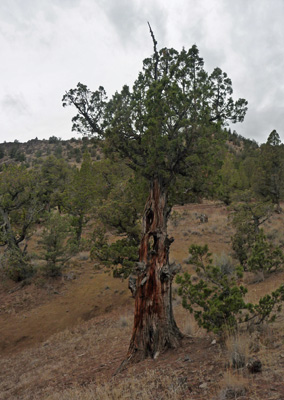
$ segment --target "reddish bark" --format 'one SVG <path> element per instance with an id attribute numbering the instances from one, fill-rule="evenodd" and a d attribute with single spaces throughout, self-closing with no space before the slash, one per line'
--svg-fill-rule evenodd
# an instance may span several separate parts
<path id="1" fill-rule="evenodd" d="M 177 271 L 179 266 L 173 263 L 169 264 L 169 248 L 174 238 L 168 238 L 167 233 L 167 222 L 169 211 L 167 204 L 167 194 L 160 183 L 158 179 L 152 182 L 149 196 L 145 207 L 143 221 L 143 235 L 140 246 L 139 257 L 140 261 L 137 266 L 137 271 L 134 324 L 132 336 L 128 352 L 127 359 L 135 362 L 148 357 L 156 358 L 161 352 L 169 348 L 175 348 L 179 346 L 182 335 L 177 326 L 174 319 L 172 307 L 172 297 L 171 288 L 173 278 Z"/>

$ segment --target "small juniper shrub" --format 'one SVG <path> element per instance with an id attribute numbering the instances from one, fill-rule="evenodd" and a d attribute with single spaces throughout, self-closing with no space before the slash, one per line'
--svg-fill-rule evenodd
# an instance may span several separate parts
<path id="1" fill-rule="evenodd" d="M 182 299 L 182 305 L 193 314 L 199 326 L 218 334 L 222 334 L 229 329 L 232 333 L 237 330 L 239 324 L 260 324 L 265 321 L 269 322 L 273 322 L 280 311 L 284 297 L 284 285 L 282 285 L 276 290 L 270 294 L 262 297 L 257 304 L 246 303 L 244 298 L 247 290 L 244 286 L 239 283 L 242 272 L 241 268 L 236 268 L 233 274 L 229 275 L 223 272 L 220 266 L 213 264 L 207 245 L 202 246 L 196 245 L 192 245 L 189 249 L 191 257 L 189 262 L 196 268 L 197 279 L 193 279 L 189 273 L 185 272 L 183 276 L 179 275 L 176 280 L 179 286 L 178 292 Z"/>

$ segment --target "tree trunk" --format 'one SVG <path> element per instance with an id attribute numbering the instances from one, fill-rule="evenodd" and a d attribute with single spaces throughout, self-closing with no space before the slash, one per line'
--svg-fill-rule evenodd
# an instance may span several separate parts
<path id="1" fill-rule="evenodd" d="M 82 232 L 83 228 L 83 218 L 84 218 L 83 214 L 79 214 L 79 216 L 77 220 L 77 226 L 75 227 L 76 239 L 76 240 L 79 245 L 81 241 Z"/>
<path id="2" fill-rule="evenodd" d="M 167 233 L 167 221 L 170 210 L 167 205 L 167 193 L 160 181 L 156 179 L 151 183 L 150 194 L 146 203 L 143 219 L 143 235 L 140 246 L 139 255 L 139 262 L 136 270 L 137 276 L 136 283 L 135 306 L 134 324 L 132 336 L 126 360 L 136 362 L 148 357 L 156 358 L 158 354 L 169 348 L 175 348 L 179 346 L 182 335 L 175 322 L 172 309 L 172 292 L 171 288 L 173 278 L 181 266 L 169 262 L 169 248 L 174 238 L 168 238 Z"/>

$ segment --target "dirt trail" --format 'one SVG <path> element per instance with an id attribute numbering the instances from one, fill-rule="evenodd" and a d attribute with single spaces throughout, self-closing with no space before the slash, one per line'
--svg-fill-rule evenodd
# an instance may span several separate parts
<path id="1" fill-rule="evenodd" d="M 120 280 L 111 278 L 108 274 L 101 272 L 95 274 L 92 270 L 88 270 L 73 282 L 68 282 L 69 289 L 64 291 L 64 285 L 61 290 L 48 297 L 45 303 L 41 305 L 34 305 L 29 311 L 16 313 L 13 315 L 5 313 L 0 316 L 0 353 L 4 354 L 21 350 L 24 348 L 46 340 L 53 334 L 74 326 L 82 322 L 120 307 L 131 302 L 130 294 L 127 288 L 127 283 Z"/>

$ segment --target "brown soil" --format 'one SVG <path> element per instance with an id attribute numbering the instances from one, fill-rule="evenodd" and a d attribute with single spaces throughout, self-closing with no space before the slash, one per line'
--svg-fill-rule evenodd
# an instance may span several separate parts
<path id="1" fill-rule="evenodd" d="M 127 283 L 116 279 L 110 279 L 109 273 L 95 272 L 88 266 L 81 274 L 71 281 L 54 281 L 52 285 L 48 283 L 44 288 L 39 288 L 34 284 L 15 291 L 11 288 L 6 297 L 3 287 L 1 292 L 0 337 L 0 347 L 2 354 L 8 354 L 44 341 L 52 335 L 91 319 L 97 316 L 117 309 L 130 302 L 130 296 L 127 289 Z"/>

